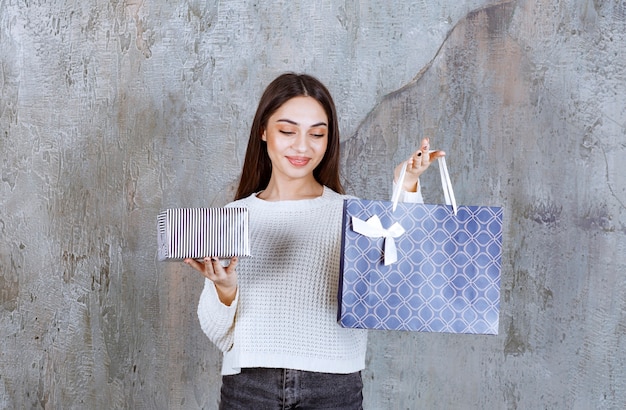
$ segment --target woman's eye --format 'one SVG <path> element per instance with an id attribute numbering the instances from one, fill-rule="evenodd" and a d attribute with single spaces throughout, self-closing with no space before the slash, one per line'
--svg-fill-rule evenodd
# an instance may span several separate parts
<path id="1" fill-rule="evenodd" d="M 310 130 L 310 135 L 315 138 L 322 138 L 326 136 L 326 134 L 325 130 L 317 129 L 313 129 L 315 130 Z"/>
<path id="2" fill-rule="evenodd" d="M 295 133 L 296 132 L 284 130 L 279 130 L 279 132 L 285 135 L 294 135 Z"/>

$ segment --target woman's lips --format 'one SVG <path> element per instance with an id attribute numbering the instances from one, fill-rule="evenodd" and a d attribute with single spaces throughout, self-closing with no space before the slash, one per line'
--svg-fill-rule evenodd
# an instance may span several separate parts
<path id="1" fill-rule="evenodd" d="M 303 157 L 298 157 L 286 156 L 287 159 L 293 166 L 300 167 L 306 166 L 309 162 L 311 158 Z"/>

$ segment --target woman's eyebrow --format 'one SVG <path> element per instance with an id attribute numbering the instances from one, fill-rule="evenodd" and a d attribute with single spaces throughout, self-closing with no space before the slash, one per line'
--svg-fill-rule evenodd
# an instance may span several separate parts
<path id="1" fill-rule="evenodd" d="M 289 119 L 279 119 L 275 121 L 278 122 L 284 122 L 298 126 L 301 125 L 296 122 Z M 316 123 L 310 126 L 313 127 L 324 126 L 328 126 L 327 123 L 323 122 Z"/>
<path id="2" fill-rule="evenodd" d="M 328 126 L 325 122 L 318 122 L 320 123 L 313 124 L 311 127 Z"/>

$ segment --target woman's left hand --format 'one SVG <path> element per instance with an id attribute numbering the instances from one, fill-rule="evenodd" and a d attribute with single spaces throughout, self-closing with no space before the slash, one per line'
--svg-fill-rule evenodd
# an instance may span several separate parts
<path id="1" fill-rule="evenodd" d="M 410 158 L 407 159 L 407 168 L 403 184 L 403 189 L 408 192 L 416 192 L 418 189 L 418 184 L 419 176 L 429 167 L 432 162 L 441 157 L 445 156 L 445 151 L 436 151 L 430 152 L 429 138 L 423 138 L 420 149 L 413 153 Z M 404 162 L 397 166 L 394 172 L 394 180 L 398 181 Z"/>

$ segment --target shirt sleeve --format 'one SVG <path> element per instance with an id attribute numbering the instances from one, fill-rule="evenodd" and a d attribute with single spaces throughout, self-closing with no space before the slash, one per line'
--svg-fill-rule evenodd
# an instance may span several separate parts
<path id="1" fill-rule="evenodd" d="M 418 180 L 418 188 L 416 192 L 409 192 L 401 189 L 400 197 L 399 198 L 399 202 L 418 203 L 424 203 L 423 198 L 421 191 L 421 184 Z M 397 184 L 394 180 L 393 187 L 395 189 Z"/>
<path id="2" fill-rule="evenodd" d="M 204 288 L 200 296 L 197 313 L 202 330 L 213 343 L 223 352 L 230 350 L 233 344 L 234 334 L 234 324 L 238 301 L 239 292 L 238 291 L 234 301 L 228 306 L 224 305 L 219 299 L 214 283 L 208 279 L 205 279 Z"/>

